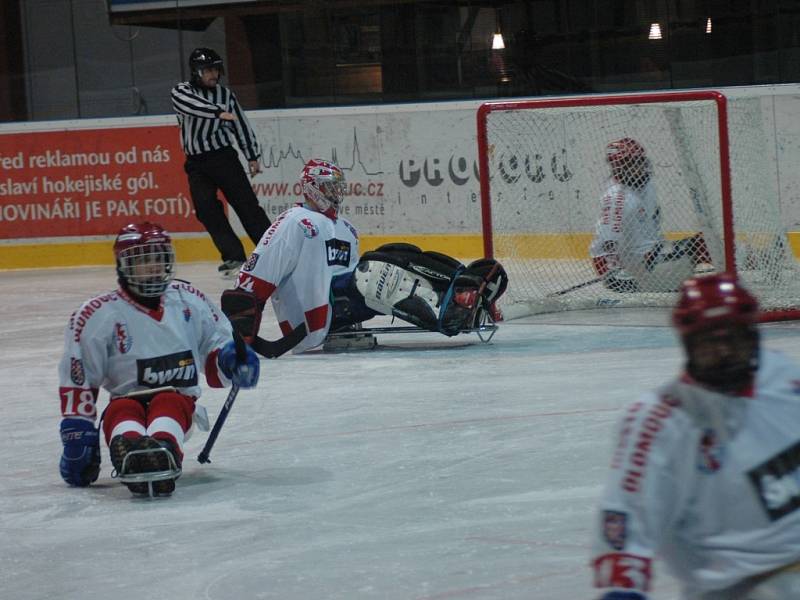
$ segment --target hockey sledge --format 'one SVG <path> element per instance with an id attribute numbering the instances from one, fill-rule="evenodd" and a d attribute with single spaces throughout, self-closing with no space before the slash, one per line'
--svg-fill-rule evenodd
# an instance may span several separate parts
<path id="1" fill-rule="evenodd" d="M 121 469 L 117 476 L 120 482 L 124 484 L 147 483 L 148 496 L 152 498 L 155 496 L 153 486 L 154 482 L 177 479 L 182 473 L 182 469 L 178 466 L 172 453 L 167 448 L 146 448 L 148 449 L 132 450 L 126 454 L 123 460 Z M 156 453 L 162 452 L 166 454 L 169 468 L 161 471 L 141 472 L 133 473 L 129 472 L 130 466 L 130 460 L 132 456 Z"/>
<path id="2" fill-rule="evenodd" d="M 409 325 L 410 326 L 360 327 L 355 329 L 345 330 L 329 333 L 324 343 L 323 351 L 369 350 L 378 347 L 377 335 L 421 333 L 437 334 L 437 332 Z M 481 342 L 485 344 L 490 342 L 499 327 L 495 322 L 488 320 L 475 327 L 461 330 L 457 334 L 476 334 Z"/>

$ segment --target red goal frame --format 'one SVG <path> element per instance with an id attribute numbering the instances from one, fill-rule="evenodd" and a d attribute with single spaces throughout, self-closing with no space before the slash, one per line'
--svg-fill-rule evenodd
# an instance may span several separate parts
<path id="1" fill-rule="evenodd" d="M 728 119 L 728 101 L 724 93 L 714 90 L 679 92 L 650 92 L 616 95 L 595 95 L 484 102 L 477 111 L 477 133 L 483 245 L 485 257 L 493 258 L 494 252 L 489 161 L 490 149 L 487 128 L 488 116 L 494 112 L 554 108 L 663 103 L 667 102 L 712 101 L 716 106 L 719 141 L 720 184 L 725 268 L 738 277 L 735 255 L 735 241 L 733 203 L 731 179 L 731 152 Z M 800 319 L 800 308 L 765 309 L 759 320 L 763 322 Z"/>
<path id="2" fill-rule="evenodd" d="M 723 94 L 717 91 L 698 91 L 696 92 L 672 92 L 618 95 L 588 96 L 512 101 L 488 102 L 481 105 L 477 113 L 477 132 L 482 224 L 484 255 L 489 258 L 493 258 L 491 191 L 489 169 L 489 146 L 487 128 L 487 121 L 490 113 L 502 111 L 555 108 L 693 101 L 713 101 L 717 108 L 717 124 L 719 132 L 719 149 L 721 193 L 725 262 L 727 270 L 735 269 L 734 236 L 730 166 L 730 148 L 729 144 L 727 100 Z"/>

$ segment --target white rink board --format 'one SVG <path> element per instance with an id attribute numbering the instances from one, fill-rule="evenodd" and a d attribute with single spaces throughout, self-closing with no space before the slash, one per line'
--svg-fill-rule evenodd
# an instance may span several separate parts
<path id="1" fill-rule="evenodd" d="M 481 101 L 287 110 L 264 110 L 247 112 L 264 150 L 263 171 L 252 182 L 271 219 L 300 197 L 296 179 L 305 160 L 311 157 L 334 158 L 344 168 L 350 188 L 343 211 L 363 235 L 424 234 L 480 234 L 481 228 L 476 133 L 476 113 Z M 800 85 L 791 85 L 720 89 L 734 101 L 740 97 L 760 98 L 766 159 L 787 230 L 800 230 L 800 141 Z M 165 124 L 175 124 L 173 116 L 7 124 L 0 126 L 0 132 L 31 131 Z M 554 140 L 550 156 L 542 157 L 545 179 L 531 184 L 525 192 L 532 202 L 549 202 L 563 193 L 562 184 L 552 175 L 551 158 L 569 161 L 570 144 Z M 596 182 L 581 182 L 583 168 L 577 159 L 568 165 L 582 193 L 586 211 L 578 211 L 585 227 L 590 228 L 596 211 Z M 175 177 L 184 177 L 180 156 L 175 163 Z"/>

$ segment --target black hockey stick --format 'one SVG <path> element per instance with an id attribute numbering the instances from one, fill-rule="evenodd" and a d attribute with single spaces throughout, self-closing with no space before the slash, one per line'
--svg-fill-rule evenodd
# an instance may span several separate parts
<path id="1" fill-rule="evenodd" d="M 559 291 L 548 294 L 549 297 L 555 296 L 559 296 L 564 295 L 571 292 L 603 281 L 604 277 L 596 277 L 596 278 L 580 283 Z"/>
<path id="2" fill-rule="evenodd" d="M 260 337 L 256 336 L 251 344 L 252 349 L 259 354 L 269 359 L 273 359 L 278 357 L 292 349 L 306 337 L 307 331 L 305 323 L 303 323 L 288 334 L 281 338 L 275 341 L 266 340 Z"/>
<path id="3" fill-rule="evenodd" d="M 345 330 L 333 332 L 328 334 L 328 339 L 355 338 L 361 336 L 372 334 L 417 333 L 441 333 L 434 330 L 425 329 L 415 326 L 387 326 L 385 327 L 367 327 L 356 330 Z M 498 325 L 492 323 L 480 325 L 476 327 L 462 329 L 458 331 L 458 334 L 467 334 L 476 333 L 478 334 L 489 333 L 493 334 L 498 329 Z"/>
<path id="4" fill-rule="evenodd" d="M 210 462 L 209 456 L 214 444 L 239 392 L 240 388 L 238 384 L 232 384 L 231 389 L 223 405 L 204 446 L 197 458 L 198 462 L 204 464 Z M 245 343 L 240 336 L 234 331 L 233 338 L 236 348 L 237 361 L 241 363 L 246 362 L 246 352 Z"/>

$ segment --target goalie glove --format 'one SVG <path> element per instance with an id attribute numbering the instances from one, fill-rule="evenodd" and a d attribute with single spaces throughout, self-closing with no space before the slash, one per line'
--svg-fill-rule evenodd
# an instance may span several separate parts
<path id="1" fill-rule="evenodd" d="M 230 321 L 235 331 L 239 333 L 247 344 L 252 344 L 258 333 L 265 302 L 260 302 L 255 294 L 240 288 L 224 290 L 221 299 L 221 308 Z"/>

